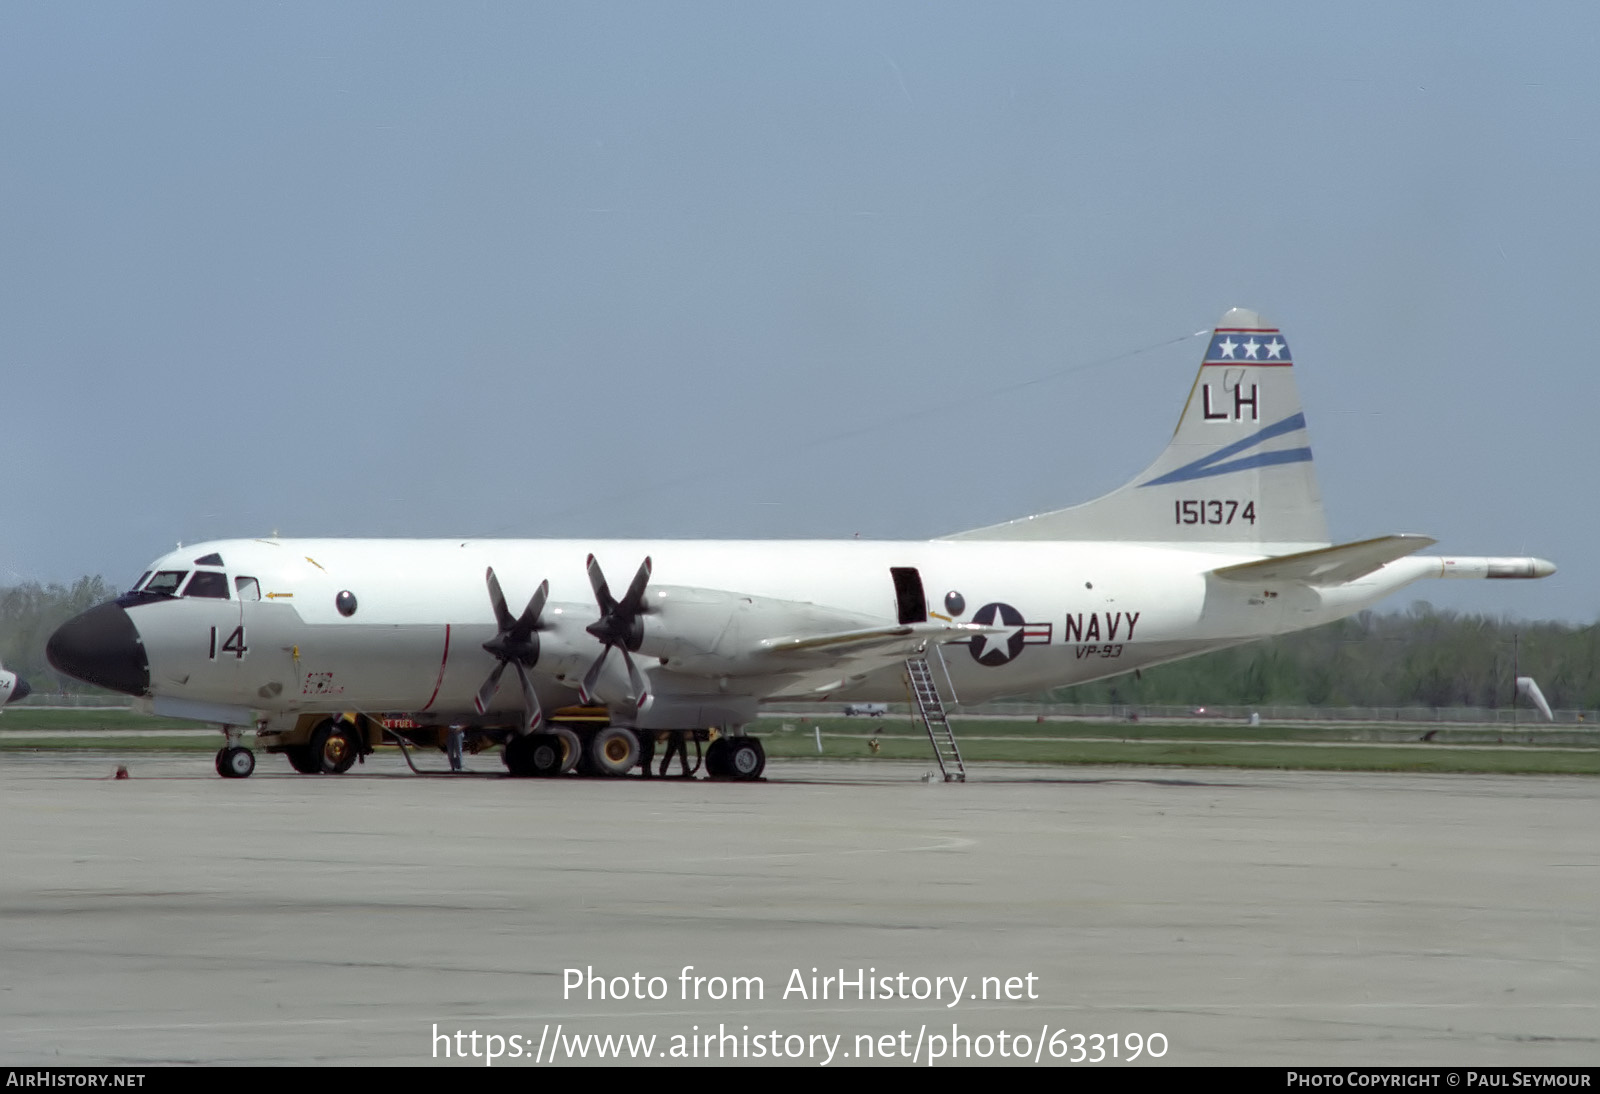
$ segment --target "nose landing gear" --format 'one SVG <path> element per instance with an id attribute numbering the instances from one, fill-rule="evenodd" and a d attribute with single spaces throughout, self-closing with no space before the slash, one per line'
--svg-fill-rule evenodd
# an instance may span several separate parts
<path id="1" fill-rule="evenodd" d="M 226 746 L 217 752 L 215 764 L 217 773 L 224 778 L 245 778 L 250 776 L 255 768 L 255 757 L 250 749 L 240 746 Z"/>
<path id="2" fill-rule="evenodd" d="M 253 751 L 241 744 L 242 734 L 239 728 L 225 724 L 222 728 L 225 738 L 225 746 L 216 753 L 215 767 L 218 774 L 225 778 L 247 778 L 254 772 L 256 763 Z"/>

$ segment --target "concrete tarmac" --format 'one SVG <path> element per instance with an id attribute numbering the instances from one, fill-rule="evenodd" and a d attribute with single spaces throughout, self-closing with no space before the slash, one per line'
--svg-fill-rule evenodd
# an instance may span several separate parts
<path id="1" fill-rule="evenodd" d="M 922 783 L 919 763 L 774 761 L 763 784 L 628 780 L 509 780 L 491 756 L 469 759 L 480 774 L 419 778 L 388 754 L 343 777 L 302 777 L 267 755 L 251 780 L 218 779 L 209 756 L 133 753 L 0 754 L 0 1064 L 44 1065 L 464 1063 L 510 1067 L 597 1059 L 606 1035 L 655 1036 L 618 1047 L 624 1062 L 897 1063 L 1058 1063 L 1137 1055 L 1142 1064 L 1405 1065 L 1596 1065 L 1600 1050 L 1600 784 L 1589 778 L 1348 774 L 1141 768 L 976 767 L 969 785 Z"/>

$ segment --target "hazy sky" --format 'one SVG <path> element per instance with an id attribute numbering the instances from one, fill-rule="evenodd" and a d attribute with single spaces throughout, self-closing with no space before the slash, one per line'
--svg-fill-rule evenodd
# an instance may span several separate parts
<path id="1" fill-rule="evenodd" d="M 1242 304 L 1281 324 L 1292 345 L 1334 539 L 1423 531 L 1455 554 L 1542 554 L 1562 568 L 1546 582 L 1421 583 L 1388 602 L 1590 622 L 1600 616 L 1596 307 L 1600 292 L 1600 8 L 1590 4 L 403 4 L 8 4 L 0 5 L 0 346 L 9 518 L 0 529 L 0 583 L 102 574 L 122 585 L 175 542 L 244 535 L 845 536 L 923 538 L 1087 500 L 1138 473 L 1170 435 L 1205 344 L 1190 335 Z"/>

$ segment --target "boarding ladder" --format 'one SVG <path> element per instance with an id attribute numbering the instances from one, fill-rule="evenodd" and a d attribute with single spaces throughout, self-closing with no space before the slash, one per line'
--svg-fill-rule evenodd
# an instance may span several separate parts
<path id="1" fill-rule="evenodd" d="M 908 690 L 924 725 L 946 782 L 965 782 L 965 768 L 926 656 L 918 655 L 906 659 Z"/>

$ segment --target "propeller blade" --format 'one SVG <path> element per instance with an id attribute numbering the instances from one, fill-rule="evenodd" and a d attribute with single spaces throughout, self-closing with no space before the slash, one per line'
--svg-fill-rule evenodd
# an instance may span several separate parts
<path id="1" fill-rule="evenodd" d="M 485 682 L 480 688 L 475 698 L 475 706 L 479 714 L 486 713 L 489 703 L 497 692 L 500 678 L 505 668 L 506 663 L 503 659 L 497 665 Z"/>
<path id="2" fill-rule="evenodd" d="M 486 572 L 486 582 L 492 607 L 495 615 L 499 631 L 505 633 L 513 628 L 513 618 L 510 614 L 501 587 L 491 566 Z"/>
<path id="3" fill-rule="evenodd" d="M 584 629 L 602 643 L 602 651 L 585 676 L 579 692 L 586 704 L 592 700 L 608 653 L 614 645 L 621 649 L 633 695 L 641 709 L 649 700 L 647 685 L 630 655 L 630 650 L 638 648 L 642 641 L 642 616 L 645 612 L 644 596 L 653 570 L 653 560 L 647 556 L 643 561 L 621 602 L 614 601 L 596 557 L 592 554 L 587 557 L 587 569 L 600 611 L 600 618 Z"/>
<path id="4" fill-rule="evenodd" d="M 485 714 L 498 689 L 500 680 L 508 664 L 515 665 L 522 692 L 523 724 L 520 731 L 524 735 L 531 732 L 543 722 L 543 714 L 527 670 L 538 662 L 539 642 L 535 633 L 549 593 L 549 581 L 541 581 L 520 617 L 513 619 L 508 609 L 502 588 L 491 566 L 486 571 L 486 585 L 497 624 L 497 634 L 482 647 L 497 659 L 497 664 L 474 698 L 478 714 Z"/>
<path id="5" fill-rule="evenodd" d="M 630 684 L 636 698 L 637 707 L 642 710 L 649 700 L 649 695 L 645 681 L 635 664 L 627 649 L 623 646 L 622 655 L 628 671 Z"/>
<path id="6" fill-rule="evenodd" d="M 619 607 L 620 613 L 629 618 L 637 616 L 641 609 L 645 589 L 652 572 L 652 560 L 647 555 Z"/>
<path id="7" fill-rule="evenodd" d="M 580 697 L 586 706 L 594 699 L 594 688 L 600 675 L 611 646 L 607 643 L 603 648 L 601 653 L 587 672 L 580 686 Z"/>
<path id="8" fill-rule="evenodd" d="M 525 720 L 524 735 L 535 731 L 542 722 L 542 712 L 537 695 L 526 671 L 520 662 L 513 662 L 520 680 L 523 695 Z"/>
<path id="9" fill-rule="evenodd" d="M 609 588 L 602 571 L 594 555 L 590 554 L 587 559 L 586 568 L 599 607 L 603 615 L 610 613 L 616 605 L 609 592 Z"/>
<path id="10" fill-rule="evenodd" d="M 544 580 L 539 586 L 531 598 L 522 615 L 510 629 L 511 638 L 517 642 L 525 642 L 536 628 L 548 595 L 549 587 L 548 580 Z"/>

